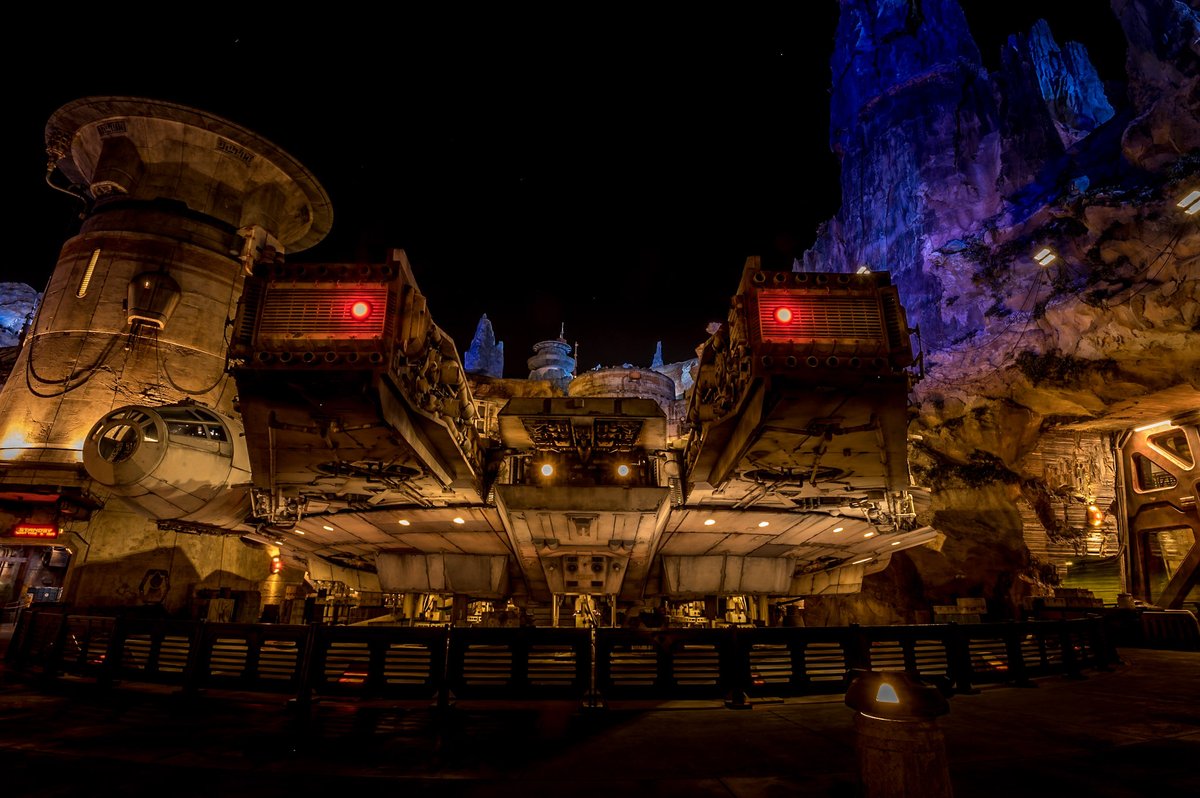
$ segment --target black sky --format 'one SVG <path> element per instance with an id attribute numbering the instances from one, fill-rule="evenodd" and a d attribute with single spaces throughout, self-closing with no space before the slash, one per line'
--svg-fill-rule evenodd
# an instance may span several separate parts
<path id="1" fill-rule="evenodd" d="M 77 229 L 76 205 L 43 184 L 44 122 L 61 104 L 88 95 L 145 96 L 203 108 L 265 136 L 306 164 L 330 194 L 335 212 L 332 233 L 321 245 L 289 257 L 296 261 L 381 261 L 392 246 L 406 249 L 436 321 L 465 349 L 480 315 L 486 311 L 507 348 L 506 376 L 521 376 L 533 342 L 556 336 L 561 323 L 580 349 L 580 367 L 648 362 L 659 339 L 667 361 L 690 358 L 708 322 L 722 318 L 746 256 L 756 254 L 784 266 L 811 245 L 819 224 L 840 205 L 836 161 L 828 146 L 830 56 L 838 12 L 835 0 L 810 1 L 743 11 L 680 4 L 650 13 L 639 7 L 569 6 L 454 8 L 439 17 L 347 10 L 307 22 L 217 5 L 185 25 L 155 21 L 144 13 L 66 18 L 54 30 L 29 31 L 45 43 L 34 58 L 9 51 L 4 60 L 16 90 L 8 115 L 10 196 L 19 196 L 16 258 L 0 277 L 43 288 L 62 242 Z M 1120 77 L 1119 30 L 1105 1 L 1007 2 L 968 0 L 963 4 L 987 65 L 994 66 L 1003 37 L 1046 17 L 1059 41 L 1074 39 L 1087 43 L 1105 78 Z"/>

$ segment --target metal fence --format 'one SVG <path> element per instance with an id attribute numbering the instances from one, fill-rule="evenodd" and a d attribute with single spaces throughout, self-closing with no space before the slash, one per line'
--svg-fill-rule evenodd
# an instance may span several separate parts
<path id="1" fill-rule="evenodd" d="M 33 610 L 22 615 L 7 654 L 10 669 L 51 678 L 66 674 L 95 679 L 97 683 L 150 682 L 177 685 L 185 690 L 220 689 L 291 694 L 302 700 L 321 695 L 449 701 L 452 697 L 487 699 L 623 699 L 720 698 L 739 702 L 754 697 L 843 693 L 856 673 L 866 670 L 904 671 L 962 693 L 984 683 L 1025 683 L 1032 677 L 1054 674 L 1079 675 L 1084 668 L 1104 668 L 1118 660 L 1102 618 L 955 625 L 878 626 L 628 630 L 612 629 L 309 626 L 223 623 L 76 615 L 61 611 Z"/>

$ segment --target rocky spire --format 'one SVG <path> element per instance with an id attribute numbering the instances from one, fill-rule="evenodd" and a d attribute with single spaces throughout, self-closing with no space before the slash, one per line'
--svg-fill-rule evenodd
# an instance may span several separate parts
<path id="1" fill-rule="evenodd" d="M 656 349 L 650 365 L 651 369 L 662 367 L 663 365 L 662 341 L 658 341 L 656 344 Z"/>
<path id="2" fill-rule="evenodd" d="M 1138 117 L 1126 129 L 1122 144 L 1125 157 L 1134 164 L 1153 171 L 1175 161 L 1179 154 L 1200 146 L 1200 13 L 1179 0 L 1111 0 L 1112 8 L 1124 30 L 1127 42 L 1126 65 L 1129 98 Z"/>
<path id="3" fill-rule="evenodd" d="M 485 312 L 480 320 L 471 343 L 464 356 L 464 368 L 467 373 L 499 378 L 503 377 L 504 363 L 504 353 L 503 342 L 496 341 L 492 324 Z"/>
<path id="4" fill-rule="evenodd" d="M 1017 46 L 1028 50 L 1042 98 L 1059 127 L 1059 131 L 1065 145 L 1070 145 L 1112 117 L 1114 111 L 1105 94 L 1103 85 L 1083 45 L 1076 42 L 1067 42 L 1065 49 L 1060 49 L 1047 22 L 1039 18 L 1026 37 L 1010 36 L 1010 45 L 1016 40 Z"/>

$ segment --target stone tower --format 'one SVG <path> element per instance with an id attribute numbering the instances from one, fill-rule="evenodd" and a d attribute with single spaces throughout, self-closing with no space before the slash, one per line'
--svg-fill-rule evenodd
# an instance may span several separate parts
<path id="1" fill-rule="evenodd" d="M 233 410 L 233 385 L 226 373 L 227 328 L 234 315 L 245 275 L 258 261 L 311 247 L 331 228 L 332 212 L 326 192 L 305 168 L 274 145 L 251 132 L 209 113 L 166 102 L 122 97 L 89 97 L 69 103 L 51 115 L 45 134 L 50 179 L 85 203 L 84 220 L 78 234 L 64 244 L 44 297 L 13 370 L 0 395 L 0 461 L 28 468 L 4 470 L 1 481 L 32 477 L 39 484 L 72 484 L 85 434 L 108 411 L 126 404 L 155 405 L 190 400 L 226 414 Z"/>

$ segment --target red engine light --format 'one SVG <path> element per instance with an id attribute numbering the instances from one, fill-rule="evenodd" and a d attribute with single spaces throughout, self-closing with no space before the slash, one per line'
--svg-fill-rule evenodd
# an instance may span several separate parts
<path id="1" fill-rule="evenodd" d="M 357 300 L 350 307 L 350 313 L 353 318 L 357 320 L 364 320 L 371 315 L 372 308 L 369 302 L 362 300 Z"/>
<path id="2" fill-rule="evenodd" d="M 780 307 L 775 311 L 774 316 L 776 320 L 780 323 L 786 324 L 791 322 L 793 317 L 792 311 L 786 307 Z"/>
<path id="3" fill-rule="evenodd" d="M 279 574 L 283 569 L 283 564 L 279 556 L 273 556 L 271 563 L 271 574 Z"/>

